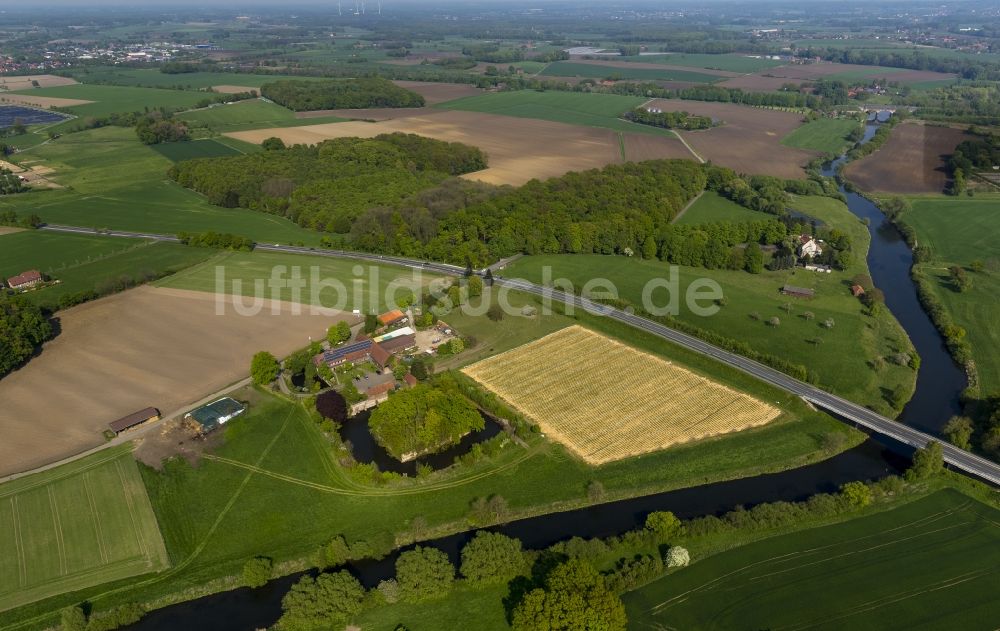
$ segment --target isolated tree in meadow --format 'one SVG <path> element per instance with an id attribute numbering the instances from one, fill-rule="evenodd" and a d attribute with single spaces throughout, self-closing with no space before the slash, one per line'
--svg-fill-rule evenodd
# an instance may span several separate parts
<path id="1" fill-rule="evenodd" d="M 815 318 L 815 314 L 810 311 L 806 311 L 802 314 L 802 318 L 806 320 L 807 321 L 811 321 Z"/>
<path id="2" fill-rule="evenodd" d="M 596 480 L 589 482 L 586 489 L 587 497 L 590 502 L 595 503 L 602 501 L 606 495 L 605 489 L 602 483 Z"/>
<path id="3" fill-rule="evenodd" d="M 482 278 L 477 275 L 473 275 L 468 278 L 468 295 L 471 297 L 477 297 L 482 295 L 484 286 Z"/>
<path id="4" fill-rule="evenodd" d="M 481 531 L 462 549 L 460 570 L 463 577 L 471 581 L 482 584 L 495 583 L 504 583 L 527 570 L 526 561 L 520 540 L 498 533 Z"/>
<path id="5" fill-rule="evenodd" d="M 628 622 L 621 599 L 609 590 L 603 578 L 588 562 L 574 557 L 550 571 L 542 586 L 527 593 L 515 607 L 512 614 L 511 625 L 515 631 L 574 631 L 585 629 L 608 631 L 624 631 Z"/>
<path id="6" fill-rule="evenodd" d="M 764 268 L 764 260 L 763 253 L 757 244 L 751 243 L 746 248 L 744 256 L 744 270 L 753 274 L 759 274 L 763 272 Z"/>
<path id="7" fill-rule="evenodd" d="M 853 481 L 843 484 L 840 488 L 841 495 L 850 506 L 857 508 L 862 508 L 869 505 L 873 500 L 872 490 L 865 483 L 858 481 Z"/>
<path id="8" fill-rule="evenodd" d="M 756 321 L 760 321 L 761 317 L 760 313 L 756 311 L 749 313 L 749 317 Z"/>
<path id="9" fill-rule="evenodd" d="M 348 406 L 345 397 L 340 393 L 335 390 L 329 390 L 317 396 L 315 404 L 316 409 L 324 418 L 332 420 L 338 423 L 343 423 L 348 418 Z"/>
<path id="10" fill-rule="evenodd" d="M 251 363 L 250 374 L 254 383 L 258 385 L 265 385 L 273 382 L 279 373 L 280 367 L 276 358 L 270 353 L 266 351 L 260 351 L 254 355 Z"/>
<path id="11" fill-rule="evenodd" d="M 442 596 L 450 590 L 455 576 L 455 569 L 444 552 L 435 548 L 417 546 L 412 550 L 403 552 L 396 561 L 396 579 L 399 583 L 401 598 L 409 602 L 416 602 Z"/>
<path id="12" fill-rule="evenodd" d="M 972 288 L 972 280 L 961 266 L 953 266 L 949 268 L 949 272 L 952 283 L 956 290 L 963 294 Z"/>
<path id="13" fill-rule="evenodd" d="M 824 328 L 831 329 L 835 326 L 835 322 L 833 318 L 827 318 L 823 323 Z"/>
<path id="14" fill-rule="evenodd" d="M 962 416 L 953 416 L 944 426 L 942 431 L 945 437 L 954 445 L 962 449 L 968 450 L 971 449 L 971 438 L 974 432 L 974 426 L 972 422 L 969 418 Z"/>
<path id="15" fill-rule="evenodd" d="M 253 557 L 244 564 L 242 571 L 242 577 L 244 585 L 253 588 L 264 586 L 271 579 L 273 571 L 273 562 L 270 558 L 264 557 Z"/>
<path id="16" fill-rule="evenodd" d="M 687 549 L 679 546 L 673 546 L 669 548 L 666 558 L 666 564 L 668 568 L 684 567 L 690 564 L 690 554 Z"/>
<path id="17" fill-rule="evenodd" d="M 350 339 L 352 332 L 350 326 L 347 322 L 342 320 L 329 328 L 327 334 L 327 339 L 331 345 L 337 345 Z"/>
<path id="18" fill-rule="evenodd" d="M 502 307 L 499 303 L 494 302 L 488 307 L 486 315 L 491 321 L 498 322 L 503 320 L 505 314 Z"/>
<path id="19" fill-rule="evenodd" d="M 778 327 L 781 323 L 780 319 L 776 316 L 772 316 L 768 321 L 768 324 L 773 327 Z"/>

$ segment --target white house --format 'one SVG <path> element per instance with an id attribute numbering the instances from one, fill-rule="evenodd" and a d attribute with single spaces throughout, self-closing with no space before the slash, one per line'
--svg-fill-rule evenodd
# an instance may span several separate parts
<path id="1" fill-rule="evenodd" d="M 812 258 L 821 255 L 823 251 L 823 242 L 814 238 L 810 235 L 800 235 L 799 240 L 798 255 L 801 257 L 807 257 Z"/>

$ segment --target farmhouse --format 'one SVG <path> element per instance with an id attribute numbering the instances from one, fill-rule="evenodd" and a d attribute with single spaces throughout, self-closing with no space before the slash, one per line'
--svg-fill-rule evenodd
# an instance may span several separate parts
<path id="1" fill-rule="evenodd" d="M 393 355 L 404 353 L 416 347 L 416 338 L 414 334 L 405 334 L 407 335 L 398 336 L 378 343 L 384 350 Z"/>
<path id="2" fill-rule="evenodd" d="M 159 420 L 160 416 L 159 410 L 154 407 L 149 407 L 142 410 L 135 412 L 110 423 L 109 427 L 115 434 L 119 434 L 127 430 L 131 429 L 147 422 Z"/>
<path id="3" fill-rule="evenodd" d="M 314 360 L 317 364 L 322 363 L 327 364 L 331 369 L 349 362 L 351 363 L 363 360 L 369 357 L 374 343 L 371 339 L 366 339 L 328 350 L 315 357 Z"/>
<path id="4" fill-rule="evenodd" d="M 784 285 L 781 290 L 782 294 L 800 298 L 811 298 L 815 297 L 815 290 L 807 288 L 803 288 L 790 285 Z"/>
<path id="5" fill-rule="evenodd" d="M 382 327 L 389 327 L 404 324 L 407 320 L 406 316 L 400 309 L 394 309 L 394 310 L 384 313 L 378 316 L 378 320 Z"/>
<path id="6" fill-rule="evenodd" d="M 823 251 L 823 242 L 810 235 L 800 235 L 799 239 L 798 254 L 801 257 L 810 257 L 810 258 L 821 255 Z"/>
<path id="7" fill-rule="evenodd" d="M 34 286 L 42 282 L 43 278 L 41 273 L 37 270 L 28 270 L 16 276 L 7 279 L 7 284 L 11 289 L 18 290 L 23 290 Z"/>

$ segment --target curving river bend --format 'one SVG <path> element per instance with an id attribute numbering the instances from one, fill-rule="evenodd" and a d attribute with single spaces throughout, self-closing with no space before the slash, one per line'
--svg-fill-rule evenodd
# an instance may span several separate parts
<path id="1" fill-rule="evenodd" d="M 651 511 L 670 510 L 683 519 L 725 512 L 738 505 L 750 506 L 779 500 L 796 501 L 817 493 L 834 491 L 845 482 L 861 479 L 874 479 L 901 472 L 909 463 L 910 448 L 880 437 L 871 437 L 859 446 L 823 462 L 788 471 L 688 488 L 516 521 L 489 529 L 521 539 L 527 548 L 541 548 L 571 537 L 606 537 L 639 527 Z M 870 201 L 841 187 L 850 210 L 861 219 L 868 219 L 872 240 L 867 260 L 874 283 L 885 293 L 886 304 L 906 331 L 921 358 L 916 394 L 903 410 L 900 420 L 930 434 L 938 434 L 950 416 L 960 413 L 959 395 L 967 384 L 964 372 L 951 358 L 938 331 L 920 305 L 910 274 L 913 255 L 897 230 Z M 270 626 L 280 617 L 280 600 L 301 574 L 278 578 L 259 589 L 241 588 L 156 610 L 128 629 L 135 631 L 171 631 L 181 628 L 191 631 L 245 631 Z M 394 574 L 395 558 L 404 548 L 381 560 L 352 563 L 348 567 L 367 588 Z M 470 531 L 423 543 L 443 549 L 456 563 L 460 549 L 476 532 Z M 822 174 L 833 176 L 838 165 L 846 159 L 842 157 L 825 167 Z M 877 125 L 868 125 L 863 142 L 871 139 Z"/>

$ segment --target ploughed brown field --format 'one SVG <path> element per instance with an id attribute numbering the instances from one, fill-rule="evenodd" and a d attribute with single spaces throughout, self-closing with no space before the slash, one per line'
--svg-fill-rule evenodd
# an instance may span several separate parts
<path id="1" fill-rule="evenodd" d="M 851 162 L 845 169 L 846 178 L 865 191 L 891 193 L 939 193 L 945 190 L 947 182 L 946 161 L 966 134 L 961 130 L 944 127 L 930 126 L 907 122 L 894 127 L 888 140 L 880 149 L 862 159 Z"/>
<path id="2" fill-rule="evenodd" d="M 212 87 L 212 91 L 222 94 L 237 94 L 246 93 L 251 91 L 255 91 L 259 92 L 259 88 L 255 87 L 234 85 L 217 85 Z"/>
<path id="3" fill-rule="evenodd" d="M 422 109 L 419 115 L 402 117 L 375 123 L 351 122 L 234 132 L 226 135 L 256 144 L 272 136 L 280 137 L 287 144 L 314 144 L 330 138 L 347 137 L 368 137 L 395 132 L 412 133 L 451 142 L 460 142 L 478 147 L 488 154 L 489 168 L 463 177 L 495 184 L 520 185 L 533 178 L 542 179 L 561 175 L 569 171 L 579 171 L 622 162 L 620 136 L 614 131 L 540 120 L 461 111 L 433 110 L 425 113 Z M 668 136 L 657 137 L 653 140 L 635 139 L 639 134 L 624 134 L 622 138 L 628 152 L 631 145 L 632 155 L 662 158 L 692 158 L 680 142 Z"/>
<path id="4" fill-rule="evenodd" d="M 659 108 L 665 111 L 683 111 L 723 121 L 721 126 L 699 131 L 679 132 L 696 153 L 703 159 L 744 173 L 768 175 L 784 178 L 804 178 L 803 168 L 817 153 L 780 145 L 781 139 L 802 124 L 802 114 L 733 104 L 669 99 L 657 99 L 648 103 L 647 107 Z"/>
<path id="5" fill-rule="evenodd" d="M 39 96 L 16 94 L 10 94 L 4 91 L 0 91 L 0 103 L 8 103 L 33 106 L 42 108 L 59 107 L 69 107 L 88 104 L 94 102 L 89 100 Z"/>
<path id="6" fill-rule="evenodd" d="M 398 86 L 417 93 L 423 96 L 427 105 L 433 105 L 444 102 L 481 94 L 482 90 L 470 84 L 442 83 L 395 80 L 392 82 Z"/>
<path id="7" fill-rule="evenodd" d="M 741 76 L 723 81 L 717 85 L 732 88 L 737 88 L 750 91 L 777 91 L 786 83 L 799 84 L 841 73 L 873 69 L 869 66 L 835 63 L 819 63 L 817 64 L 789 65 L 766 69 L 754 74 Z M 930 71 L 899 69 L 892 69 L 891 71 L 877 72 L 870 75 L 870 79 L 883 78 L 902 83 L 913 83 L 927 81 L 944 80 L 957 78 L 955 74 Z"/>
<path id="8" fill-rule="evenodd" d="M 229 304 L 224 315 L 216 315 L 215 294 L 162 288 L 142 287 L 62 311 L 59 316 L 62 332 L 25 366 L 0 380 L 0 427 L 4 436 L 0 443 L 0 476 L 23 471 L 72 455 L 101 444 L 109 422 L 151 405 L 166 415 L 182 412 L 186 406 L 246 377 L 252 355 L 263 348 L 281 357 L 319 338 L 337 318 L 310 314 L 293 315 L 288 307 L 273 316 L 269 305 L 258 316 L 240 316 Z"/>
<path id="9" fill-rule="evenodd" d="M 750 74 L 726 80 L 715 85 L 728 88 L 735 88 L 747 91 L 755 91 L 766 92 L 777 91 L 781 89 L 783 85 L 790 83 L 797 84 L 799 81 L 787 78 L 779 77 L 765 76 L 758 74 Z"/>
<path id="10" fill-rule="evenodd" d="M 8 76 L 0 77 L 0 91 L 5 89 L 10 91 L 27 90 L 34 88 L 33 82 L 37 82 L 39 88 L 57 87 L 61 86 L 74 85 L 78 83 L 75 79 L 53 75 L 32 75 L 28 76 Z"/>
<path id="11" fill-rule="evenodd" d="M 598 465 L 696 440 L 768 424 L 779 416 L 781 411 L 758 400 L 703 377 L 677 365 L 574 324 L 530 343 L 462 368 L 464 372 L 538 424 L 546 435 L 560 442 L 589 464 Z"/>

